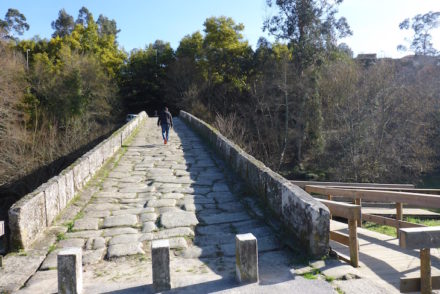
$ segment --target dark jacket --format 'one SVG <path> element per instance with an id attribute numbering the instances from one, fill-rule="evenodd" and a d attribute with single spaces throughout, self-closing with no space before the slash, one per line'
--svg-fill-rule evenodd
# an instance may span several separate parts
<path id="1" fill-rule="evenodd" d="M 157 125 L 171 125 L 169 126 L 173 127 L 173 122 L 172 117 L 170 112 L 166 111 L 162 111 L 159 115 Z"/>

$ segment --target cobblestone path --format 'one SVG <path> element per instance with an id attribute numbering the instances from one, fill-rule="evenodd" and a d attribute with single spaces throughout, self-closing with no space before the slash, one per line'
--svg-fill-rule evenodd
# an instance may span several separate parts
<path id="1" fill-rule="evenodd" d="M 74 208 L 68 208 L 66 213 L 71 219 L 67 224 L 68 230 L 58 235 L 58 239 L 38 271 L 19 292 L 24 293 L 53 293 L 57 291 L 56 253 L 63 247 L 81 247 L 83 251 L 84 277 L 84 293 L 139 293 L 152 292 L 150 241 L 157 239 L 169 239 L 171 248 L 171 275 L 173 286 L 172 292 L 199 293 L 217 292 L 264 293 L 291 293 L 299 290 L 303 293 L 333 293 L 330 283 L 320 280 L 307 280 L 294 274 L 292 263 L 294 259 L 293 254 L 282 246 L 271 229 L 262 221 L 263 215 L 252 198 L 246 197 L 238 180 L 199 138 L 180 121 L 175 118 L 175 129 L 171 132 L 169 144 L 164 145 L 155 119 L 148 119 L 115 164 L 109 168 L 103 180 L 89 187 L 90 195 L 81 207 L 81 211 L 73 218 Z M 235 233 L 252 233 L 258 238 L 260 274 L 260 283 L 242 286 L 235 283 Z M 66 216 L 58 221 L 66 223 Z"/>

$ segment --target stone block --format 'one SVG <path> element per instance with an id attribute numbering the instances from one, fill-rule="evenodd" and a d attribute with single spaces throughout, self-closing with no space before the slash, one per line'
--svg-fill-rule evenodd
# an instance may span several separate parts
<path id="1" fill-rule="evenodd" d="M 58 214 L 60 210 L 58 192 L 59 194 L 58 183 L 56 179 L 57 178 L 52 178 L 45 184 L 44 185 L 45 199 L 46 211 L 46 219 L 47 223 L 46 225 L 47 227 L 51 225 L 53 220 L 55 219 Z"/>
<path id="2" fill-rule="evenodd" d="M 74 182 L 73 169 L 71 168 L 67 168 L 61 173 L 65 176 L 66 184 L 66 200 L 68 204 L 74 197 L 75 195 L 75 187 Z"/>
<path id="3" fill-rule="evenodd" d="M 58 253 L 57 259 L 58 279 L 58 293 L 63 294 L 73 294 L 82 293 L 82 288 L 83 284 L 82 277 L 82 252 L 81 248 L 66 248 Z"/>
<path id="4" fill-rule="evenodd" d="M 249 283 L 258 282 L 259 277 L 258 268 L 258 249 L 257 240 L 253 234 L 250 233 L 246 234 L 240 234 L 236 235 L 236 247 L 235 251 L 236 255 L 236 277 L 238 282 L 243 283 Z"/>
<path id="5" fill-rule="evenodd" d="M 151 248 L 152 260 L 153 288 L 157 292 L 171 290 L 170 268 L 170 254 L 169 256 L 170 245 L 168 240 L 156 240 L 152 242 Z"/>
<path id="6" fill-rule="evenodd" d="M 63 210 L 67 205 L 67 200 L 66 183 L 66 179 L 64 175 L 60 175 L 55 178 L 58 184 L 58 193 L 59 207 L 59 211 Z"/>
<path id="7" fill-rule="evenodd" d="M 96 147 L 87 153 L 90 160 L 90 175 L 93 176 L 99 169 L 100 165 L 102 161 L 102 156 L 100 153 L 98 148 Z"/>
<path id="8" fill-rule="evenodd" d="M 86 184 L 90 177 L 90 160 L 88 156 L 82 156 L 81 158 L 74 163 L 73 171 L 74 175 L 74 179 L 75 189 L 77 191 L 81 190 L 84 185 Z"/>
<path id="9" fill-rule="evenodd" d="M 13 205 L 9 210 L 9 227 L 11 231 L 11 244 L 14 249 L 24 248 L 25 249 L 29 248 L 34 239 L 46 228 L 47 224 L 46 215 L 45 195 L 44 190 L 38 189 L 29 194 L 28 194 Z"/>

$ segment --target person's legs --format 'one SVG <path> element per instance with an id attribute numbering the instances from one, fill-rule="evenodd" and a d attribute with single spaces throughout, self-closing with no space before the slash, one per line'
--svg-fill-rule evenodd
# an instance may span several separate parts
<path id="1" fill-rule="evenodd" d="M 166 141 L 170 140 L 169 139 L 169 133 L 170 125 L 167 124 L 166 127 Z"/>
<path id="2" fill-rule="evenodd" d="M 165 144 L 166 144 L 167 138 L 167 126 L 166 124 L 162 124 L 161 126 L 162 130 L 162 136 Z"/>

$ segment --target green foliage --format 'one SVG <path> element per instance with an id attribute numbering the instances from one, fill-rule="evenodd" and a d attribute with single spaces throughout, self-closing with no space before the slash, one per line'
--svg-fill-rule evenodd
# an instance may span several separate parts
<path id="1" fill-rule="evenodd" d="M 373 231 L 390 236 L 395 237 L 397 236 L 395 228 L 390 226 L 376 224 L 376 223 L 369 222 L 365 222 L 363 225 L 363 227 L 369 230 Z"/>
<path id="2" fill-rule="evenodd" d="M 313 269 L 309 272 L 308 272 L 303 275 L 302 276 L 306 279 L 313 280 L 317 279 L 318 275 L 320 274 L 320 270 L 318 269 Z"/>
<path id="3" fill-rule="evenodd" d="M 427 226 L 440 226 L 440 220 L 438 219 L 430 219 L 415 217 L 406 217 L 406 221 L 417 224 L 421 224 Z"/>
<path id="4" fill-rule="evenodd" d="M 263 28 L 276 37 L 282 39 L 287 40 L 294 49 L 294 58 L 299 67 L 300 71 L 315 63 L 323 50 L 331 50 L 335 48 L 337 39 L 345 37 L 352 34 L 352 33 L 344 17 L 336 19 L 337 7 L 342 1 L 335 1 L 291 0 L 267 0 L 267 5 L 272 6 L 274 1 L 279 10 L 279 14 L 265 20 Z"/>
<path id="5" fill-rule="evenodd" d="M 1 157 L 6 159 L 0 163 L 0 182 L 28 173 L 41 165 L 46 164 L 83 146 L 108 131 L 120 117 L 120 104 L 116 79 L 122 65 L 125 61 L 127 55 L 118 48 L 116 40 L 116 23 L 101 15 L 99 23 L 95 22 L 92 14 L 84 6 L 80 11 L 77 23 L 65 10 L 61 10 L 57 19 L 52 24 L 55 31 L 50 40 L 36 38 L 14 42 L 4 42 L 5 37 L 9 38 L 14 30 L 20 33 L 28 27 L 25 17 L 15 10 L 9 10 L 6 19 L 1 21 L 0 52 L 6 59 L 1 59 L 0 65 L 8 74 L 5 80 L 0 73 L 0 86 L 3 90 L 0 108 L 0 141 Z M 27 70 L 27 56 L 29 66 Z"/>
<path id="6" fill-rule="evenodd" d="M 62 240 L 65 240 L 66 238 L 65 234 L 63 233 L 58 233 L 57 236 L 57 240 L 56 238 L 57 242 L 58 242 Z"/>
<path id="7" fill-rule="evenodd" d="M 26 17 L 16 9 L 9 8 L 5 16 L 4 20 L 0 19 L 0 39 L 14 39 L 13 34 L 14 32 L 19 35 L 23 34 L 25 30 L 29 30 L 30 26 L 26 21 Z"/>
<path id="8" fill-rule="evenodd" d="M 119 83 L 121 95 L 125 97 L 124 103 L 126 108 L 132 112 L 137 112 L 144 109 L 154 109 L 159 110 L 164 102 L 166 81 L 167 77 L 167 71 L 170 65 L 174 60 L 174 52 L 169 43 L 158 40 L 153 44 L 151 44 L 143 50 L 141 49 L 132 51 L 125 66 L 122 68 L 119 79 Z"/>
<path id="9" fill-rule="evenodd" d="M 59 11 L 58 18 L 50 24 L 55 31 L 52 35 L 53 38 L 57 37 L 63 37 L 69 35 L 73 31 L 75 23 L 73 17 L 66 12 L 64 8 Z"/>
<path id="10" fill-rule="evenodd" d="M 236 24 L 231 18 L 221 17 L 218 18 L 212 17 L 206 20 L 204 24 L 205 28 L 205 37 L 203 41 L 204 60 L 203 65 L 203 74 L 205 78 L 214 85 L 230 83 L 235 88 L 239 90 L 245 89 L 247 76 L 246 70 L 247 66 L 246 62 L 250 60 L 252 55 L 252 51 L 246 40 L 244 42 L 241 32 L 244 28 L 244 24 Z"/>
<path id="11" fill-rule="evenodd" d="M 433 46 L 432 40 L 431 31 L 439 27 L 440 25 L 440 12 L 435 12 L 431 11 L 425 14 L 418 14 L 411 19 L 408 18 L 399 24 L 399 28 L 403 30 L 407 30 L 411 28 L 414 33 L 412 40 L 410 42 L 410 50 L 414 52 L 417 55 L 429 55 L 434 56 L 439 53 Z M 406 51 L 409 49 L 404 45 L 399 45 L 397 48 L 402 51 Z"/>

